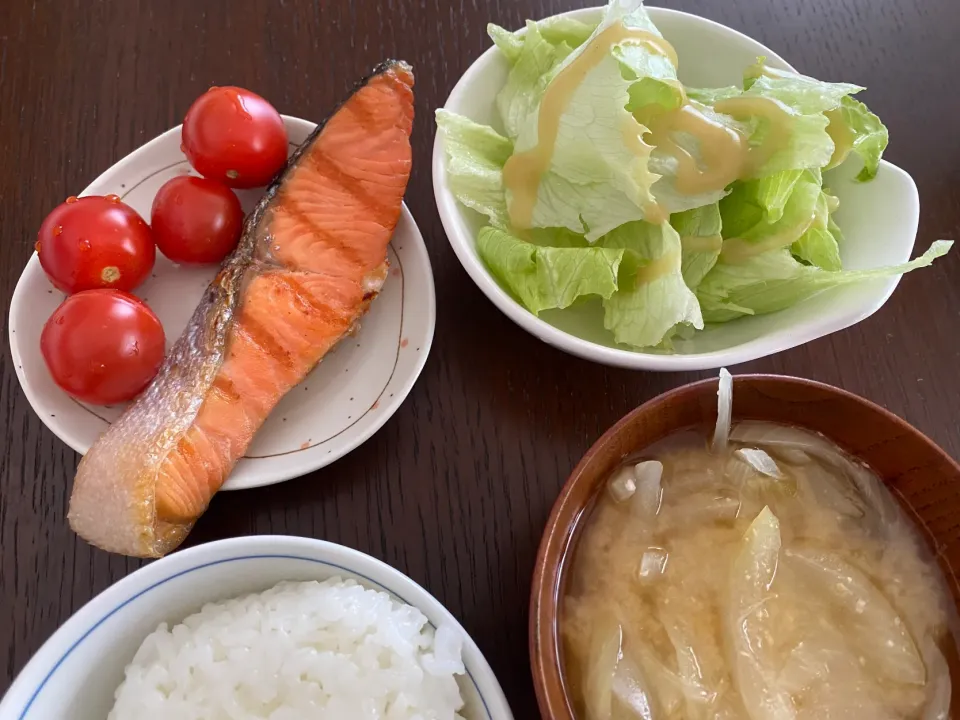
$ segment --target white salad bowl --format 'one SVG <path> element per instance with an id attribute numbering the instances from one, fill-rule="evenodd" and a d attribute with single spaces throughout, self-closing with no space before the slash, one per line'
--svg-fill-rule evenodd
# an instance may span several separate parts
<path id="1" fill-rule="evenodd" d="M 603 364 L 643 370 L 670 371 L 704 370 L 746 362 L 785 350 L 851 326 L 875 313 L 889 298 L 900 280 L 898 276 L 870 280 L 830 289 L 782 311 L 708 327 L 690 340 L 675 342 L 674 354 L 635 351 L 616 344 L 604 327 L 600 302 L 591 302 L 561 311 L 543 311 L 538 318 L 524 308 L 495 280 L 478 255 L 475 242 L 478 232 L 486 223 L 483 216 L 459 204 L 447 186 L 443 133 L 438 131 L 434 147 L 433 174 L 436 201 L 447 236 L 463 267 L 486 296 L 515 323 L 545 342 L 567 352 Z M 858 161 L 853 159 L 827 174 L 824 183 L 841 200 L 836 219 L 845 237 L 840 249 L 844 269 L 857 270 L 900 264 L 909 259 L 919 223 L 919 199 L 915 183 L 905 171 L 883 160 L 875 179 L 867 183 L 854 182 Z M 794 69 L 772 50 L 733 29 L 694 15 L 662 8 L 648 8 L 650 17 L 678 53 L 680 81 L 694 87 L 716 87 L 741 84 L 744 69 L 764 55 L 769 66 Z M 499 128 L 494 98 L 505 83 L 510 66 L 495 47 L 491 47 L 471 65 L 450 94 L 444 109 Z M 597 23 L 604 9 L 590 8 L 564 14 L 570 18 Z"/>
<path id="2" fill-rule="evenodd" d="M 504 692 L 480 651 L 450 612 L 414 581 L 388 565 L 358 551 L 320 540 L 283 536 L 254 536 L 217 541 L 182 551 L 145 566 L 104 591 L 77 612 L 40 649 L 17 678 L 0 704 L 0 720 L 48 720 L 52 718 L 105 719 L 113 705 L 115 692 L 142 641 L 163 622 L 174 624 L 200 609 L 205 603 L 222 601 L 249 593 L 263 591 L 282 581 L 322 580 L 335 576 L 356 581 L 368 588 L 386 591 L 400 601 L 419 608 L 433 626 L 449 625 L 463 637 L 462 659 L 467 673 L 457 678 L 465 705 L 461 713 L 466 720 L 513 720 Z"/>

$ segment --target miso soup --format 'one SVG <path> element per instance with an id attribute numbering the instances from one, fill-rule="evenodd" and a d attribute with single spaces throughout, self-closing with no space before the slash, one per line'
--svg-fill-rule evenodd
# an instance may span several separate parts
<path id="1" fill-rule="evenodd" d="M 825 438 L 803 430 L 767 423 L 743 422 L 710 445 L 701 433 L 690 431 L 674 435 L 628 459 L 610 478 L 587 518 L 570 563 L 560 615 L 564 673 L 578 720 L 914 720 L 944 720 L 950 716 L 950 680 L 945 654 L 955 656 L 956 610 L 940 571 L 918 531 L 880 480 Z"/>

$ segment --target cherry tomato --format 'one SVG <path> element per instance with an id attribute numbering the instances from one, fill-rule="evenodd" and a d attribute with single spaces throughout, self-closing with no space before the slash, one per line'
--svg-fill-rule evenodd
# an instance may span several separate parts
<path id="1" fill-rule="evenodd" d="M 151 214 L 151 224 L 155 241 L 160 251 L 170 259 L 179 263 L 218 263 L 236 247 L 242 230 L 244 215 L 238 198 L 228 187 L 216 181 L 189 176 L 180 176 L 170 180 L 161 187 L 154 199 Z"/>
<path id="2" fill-rule="evenodd" d="M 56 384 L 69 394 L 83 401 L 95 404 L 109 404 L 130 400 L 142 391 L 155 376 L 163 360 L 165 339 L 162 324 L 150 308 L 137 297 L 123 291 L 99 289 L 81 292 L 66 298 L 45 324 L 41 334 L 41 353 Z"/>
<path id="3" fill-rule="evenodd" d="M 77 198 L 72 197 L 54 209 L 44 220 L 39 231 L 36 247 L 41 265 L 53 285 L 67 294 L 97 288 L 112 288 L 129 291 L 138 286 L 150 273 L 155 261 L 155 245 L 148 225 L 132 208 L 121 202 L 116 195 Z"/>
<path id="4" fill-rule="evenodd" d="M 205 177 L 223 182 L 231 188 L 248 188 L 266 185 L 285 164 L 288 152 L 287 133 L 282 119 L 274 107 L 259 95 L 239 87 L 213 87 L 194 101 L 187 113 L 182 128 L 182 148 L 195 169 Z"/>

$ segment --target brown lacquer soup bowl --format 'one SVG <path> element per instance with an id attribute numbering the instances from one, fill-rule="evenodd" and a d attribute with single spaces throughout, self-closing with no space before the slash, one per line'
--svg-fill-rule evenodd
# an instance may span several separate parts
<path id="1" fill-rule="evenodd" d="M 882 479 L 918 527 L 941 567 L 954 602 L 960 604 L 960 523 L 956 520 L 960 506 L 960 465 L 923 434 L 898 417 L 875 404 L 843 390 L 809 380 L 771 375 L 746 375 L 733 378 L 733 421 L 765 420 L 819 432 L 868 466 Z M 532 585 L 529 636 L 532 672 L 542 717 L 552 720 L 583 720 L 575 715 L 564 670 L 563 649 L 559 631 L 561 603 L 572 555 L 601 488 L 625 457 L 677 431 L 689 428 L 712 429 L 717 419 L 718 380 L 706 380 L 677 388 L 650 401 L 625 416 L 596 442 L 570 475 L 552 510 L 540 546 Z M 954 690 L 950 715 L 960 718 L 960 660 L 954 647 L 945 651 Z"/>

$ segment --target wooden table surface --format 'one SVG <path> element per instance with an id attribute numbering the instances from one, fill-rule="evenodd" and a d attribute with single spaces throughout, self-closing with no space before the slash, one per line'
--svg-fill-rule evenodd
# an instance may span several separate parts
<path id="1" fill-rule="evenodd" d="M 528 590 L 539 538 L 553 500 L 572 466 L 600 434 L 630 409 L 669 388 L 712 373 L 655 374 L 605 368 L 566 355 L 528 336 L 492 306 L 468 278 L 447 243 L 433 200 L 430 165 L 434 128 L 432 116 L 467 66 L 487 47 L 486 21 L 517 28 L 527 16 L 537 18 L 588 4 L 590 0 L 169 0 L 4 0 L 0 5 L 0 280 L 3 316 L 44 214 L 135 148 L 180 121 L 191 101 L 211 85 L 243 85 L 268 97 L 281 111 L 306 118 L 322 119 L 358 78 L 384 57 L 406 58 L 417 69 L 417 123 L 413 134 L 415 166 L 406 199 L 426 239 L 435 272 L 438 308 L 435 344 L 422 376 L 396 415 L 366 444 L 330 467 L 279 486 L 219 495 L 190 538 L 192 543 L 245 534 L 288 533 L 335 541 L 381 558 L 427 588 L 463 622 L 496 671 L 518 719 L 536 716 L 526 648 Z M 809 75 L 867 85 L 865 99 L 891 129 L 889 159 L 914 175 L 922 206 L 918 248 L 940 237 L 960 238 L 960 43 L 960 4 L 951 0 L 664 0 L 664 4 L 710 17 L 759 39 Z M 0 369 L 0 694 L 43 642 L 83 603 L 142 564 L 90 548 L 69 531 L 64 516 L 78 457 L 39 422 L 19 387 L 9 353 L 3 352 Z M 892 409 L 960 458 L 960 251 L 930 269 L 904 278 L 892 300 L 875 316 L 848 331 L 736 369 L 798 375 L 839 385 Z"/>

